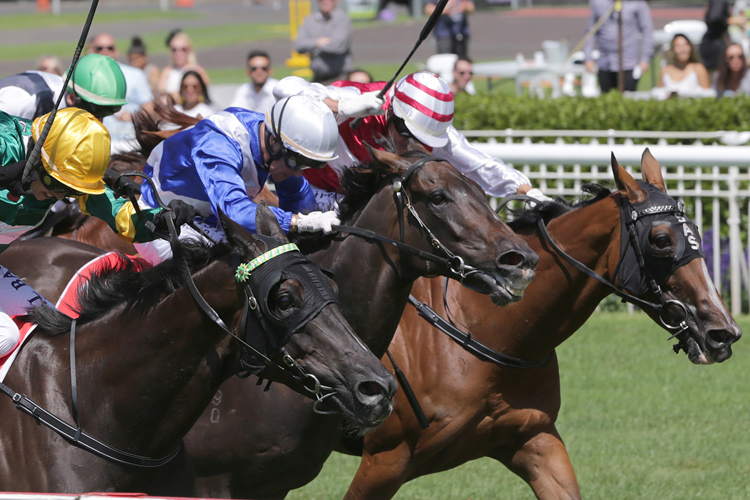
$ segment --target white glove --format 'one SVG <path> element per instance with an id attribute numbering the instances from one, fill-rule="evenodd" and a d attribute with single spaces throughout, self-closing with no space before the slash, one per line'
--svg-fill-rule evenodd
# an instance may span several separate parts
<path id="1" fill-rule="evenodd" d="M 547 202 L 552 201 L 552 199 L 543 194 L 538 188 L 534 188 L 525 193 L 525 195 L 534 199 L 540 202 Z M 532 201 L 527 201 L 527 202 L 531 208 L 537 204 Z"/>
<path id="2" fill-rule="evenodd" d="M 340 221 L 334 211 L 329 211 L 323 212 L 319 211 L 315 211 L 308 214 L 297 214 L 297 230 L 299 233 L 310 232 L 319 232 L 321 231 L 328 235 L 334 231 L 331 226 L 340 224 Z"/>
<path id="3" fill-rule="evenodd" d="M 338 116 L 346 119 L 362 117 L 373 115 L 379 115 L 384 113 L 382 107 L 384 102 L 383 98 L 377 96 L 378 91 L 367 92 L 357 97 L 345 98 L 338 101 Z"/>

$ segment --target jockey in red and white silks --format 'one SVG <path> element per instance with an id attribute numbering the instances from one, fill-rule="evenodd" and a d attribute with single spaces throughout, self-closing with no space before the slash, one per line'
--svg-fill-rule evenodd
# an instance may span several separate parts
<path id="1" fill-rule="evenodd" d="M 386 82 L 363 84 L 341 81 L 325 86 L 296 77 L 288 77 L 281 80 L 274 89 L 274 95 L 279 99 L 293 95 L 306 95 L 315 96 L 324 101 L 336 113 L 340 136 L 336 151 L 337 159 L 329 162 L 325 169 L 317 171 L 306 171 L 304 175 L 313 187 L 321 210 L 329 209 L 340 186 L 339 179 L 346 167 L 371 160 L 364 143 L 376 149 L 386 149 L 377 140 L 387 136 L 388 123 L 395 122 L 398 133 L 412 136 L 425 145 L 436 156 L 446 159 L 468 177 L 478 183 L 488 195 L 502 197 L 517 193 L 528 193 L 541 199 L 547 199 L 539 190 L 531 188 L 530 181 L 525 175 L 502 162 L 476 149 L 452 126 L 454 106 L 453 97 L 448 84 L 437 76 L 428 72 L 418 72 L 402 78 L 386 95 L 380 108 L 374 95 L 385 86 Z M 365 116 L 357 130 L 350 127 L 351 118 Z"/>

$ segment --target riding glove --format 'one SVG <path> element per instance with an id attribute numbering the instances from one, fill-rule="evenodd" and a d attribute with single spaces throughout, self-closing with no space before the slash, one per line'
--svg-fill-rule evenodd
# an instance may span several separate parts
<path id="1" fill-rule="evenodd" d="M 26 165 L 26 160 L 22 160 L 22 161 L 5 165 L 0 168 L 0 189 L 7 189 L 11 195 L 17 199 L 21 196 L 28 195 L 33 193 L 23 187 L 22 184 L 23 173 Z"/>
<path id="2" fill-rule="evenodd" d="M 552 199 L 543 194 L 538 188 L 534 188 L 525 193 L 525 195 L 536 200 L 540 202 L 547 202 L 552 201 Z M 533 206 L 537 204 L 532 201 L 528 201 L 529 205 L 533 207 Z"/>
<path id="3" fill-rule="evenodd" d="M 338 117 L 343 118 L 353 118 L 364 117 L 372 115 L 379 115 L 385 113 L 382 108 L 384 101 L 383 97 L 378 97 L 378 91 L 367 92 L 357 97 L 347 98 L 338 101 Z"/>
<path id="4" fill-rule="evenodd" d="M 334 211 L 327 211 L 325 212 L 315 211 L 308 214 L 297 214 L 297 230 L 299 233 L 308 232 L 324 232 L 324 234 L 329 234 L 336 231 L 331 226 L 340 224 L 340 221 Z"/>
<path id="5" fill-rule="evenodd" d="M 171 210 L 163 210 L 155 215 L 153 221 L 158 231 L 168 232 L 167 217 L 171 217 L 178 234 L 180 233 L 180 227 L 185 224 L 193 221 L 196 214 L 195 208 L 192 206 L 178 199 L 173 199 L 168 205 Z"/>

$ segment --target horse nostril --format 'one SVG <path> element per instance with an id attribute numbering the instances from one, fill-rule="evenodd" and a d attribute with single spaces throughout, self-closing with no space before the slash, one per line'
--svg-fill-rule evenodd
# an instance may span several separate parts
<path id="1" fill-rule="evenodd" d="M 386 392 L 384 388 L 378 383 L 373 381 L 366 381 L 359 384 L 358 391 L 362 394 L 369 397 L 378 396 L 383 396 Z"/>
<path id="2" fill-rule="evenodd" d="M 725 344 L 729 345 L 738 339 L 738 335 L 733 332 L 725 330 L 710 330 L 707 334 L 708 338 L 715 343 L 720 344 Z"/>
<path id="3" fill-rule="evenodd" d="M 502 266 L 519 267 L 525 262 L 525 258 L 520 252 L 511 251 L 504 254 L 497 258 L 496 263 L 498 266 Z"/>

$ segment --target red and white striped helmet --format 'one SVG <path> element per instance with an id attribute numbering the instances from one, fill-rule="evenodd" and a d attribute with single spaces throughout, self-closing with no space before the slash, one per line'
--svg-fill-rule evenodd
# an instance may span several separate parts
<path id="1" fill-rule="evenodd" d="M 391 104 L 393 112 L 396 116 L 403 119 L 410 132 L 421 142 L 432 147 L 441 147 L 446 145 L 449 139 L 447 131 L 453 120 L 454 112 L 454 100 L 449 84 L 433 73 L 423 71 L 404 76 L 390 92 Z"/>

